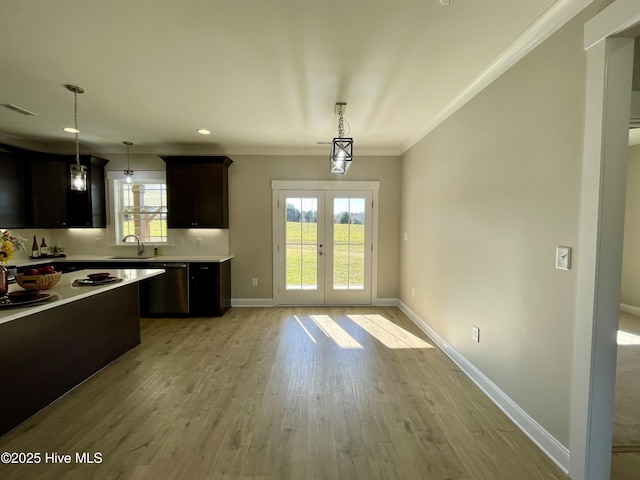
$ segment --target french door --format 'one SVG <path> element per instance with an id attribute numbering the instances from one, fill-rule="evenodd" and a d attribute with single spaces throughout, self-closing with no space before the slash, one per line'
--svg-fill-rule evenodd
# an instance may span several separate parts
<path id="1" fill-rule="evenodd" d="M 372 300 L 372 252 L 373 192 L 369 190 L 279 189 L 277 193 L 277 229 L 275 255 L 276 280 L 277 285 L 276 300 L 278 304 L 300 305 L 347 304 L 370 304 Z"/>

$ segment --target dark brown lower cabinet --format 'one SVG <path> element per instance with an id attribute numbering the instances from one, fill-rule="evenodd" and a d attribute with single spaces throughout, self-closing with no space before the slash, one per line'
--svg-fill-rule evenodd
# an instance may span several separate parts
<path id="1" fill-rule="evenodd" d="M 4 434 L 64 394 L 130 349 L 140 343 L 140 331 L 138 305 L 138 284 L 131 284 L 102 293 L 17 319 L 0 325 L 0 435 Z"/>
<path id="2" fill-rule="evenodd" d="M 192 316 L 222 316 L 230 307 L 230 298 L 231 294 L 230 281 L 230 261 L 219 263 L 191 263 L 189 267 L 190 277 L 189 302 L 189 314 Z"/>

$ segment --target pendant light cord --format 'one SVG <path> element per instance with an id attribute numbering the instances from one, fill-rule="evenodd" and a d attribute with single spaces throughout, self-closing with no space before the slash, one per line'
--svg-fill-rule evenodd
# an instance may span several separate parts
<path id="1" fill-rule="evenodd" d="M 77 117 L 77 109 L 78 111 L 77 102 L 77 91 L 74 91 L 74 120 L 75 138 L 76 160 L 76 164 L 80 165 L 79 156 L 79 133 Z"/>

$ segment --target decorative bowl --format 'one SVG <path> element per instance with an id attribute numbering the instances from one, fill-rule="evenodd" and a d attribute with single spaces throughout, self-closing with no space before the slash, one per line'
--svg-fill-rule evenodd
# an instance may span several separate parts
<path id="1" fill-rule="evenodd" d="M 56 272 L 51 274 L 35 275 L 29 275 L 19 274 L 15 276 L 16 281 L 20 287 L 26 290 L 45 290 L 51 288 L 56 285 L 62 276 L 62 272 Z"/>
<path id="2" fill-rule="evenodd" d="M 94 273 L 92 274 L 88 274 L 87 276 L 90 280 L 95 281 L 99 281 L 108 279 L 111 275 L 108 273 Z"/>
<path id="3" fill-rule="evenodd" d="M 7 294 L 7 297 L 14 303 L 24 302 L 29 301 L 35 299 L 38 294 L 39 294 L 40 290 L 19 290 L 17 291 L 11 292 Z"/>

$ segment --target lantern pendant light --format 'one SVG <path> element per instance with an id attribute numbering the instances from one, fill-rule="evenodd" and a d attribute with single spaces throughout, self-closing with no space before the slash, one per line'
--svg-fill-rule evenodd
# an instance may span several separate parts
<path id="1" fill-rule="evenodd" d="M 335 104 L 334 112 L 339 115 L 338 128 L 338 137 L 333 139 L 330 157 L 330 174 L 340 174 L 345 175 L 350 166 L 352 161 L 353 138 L 345 138 L 344 133 L 344 122 L 343 115 L 346 108 L 346 103 L 339 102 Z"/>
<path id="2" fill-rule="evenodd" d="M 134 144 L 133 143 L 128 141 L 123 141 L 123 144 L 126 145 L 127 151 L 127 169 L 123 171 L 126 177 L 126 182 L 130 184 L 132 181 L 133 172 L 130 168 L 130 156 L 129 147 Z"/>
<path id="3" fill-rule="evenodd" d="M 70 189 L 73 191 L 86 191 L 87 187 L 87 174 L 86 167 L 80 164 L 79 151 L 79 133 L 77 117 L 77 95 L 84 93 L 84 89 L 80 87 L 72 85 L 64 85 L 68 90 L 74 93 L 74 127 L 73 131 L 75 136 L 75 164 L 70 164 Z"/>

